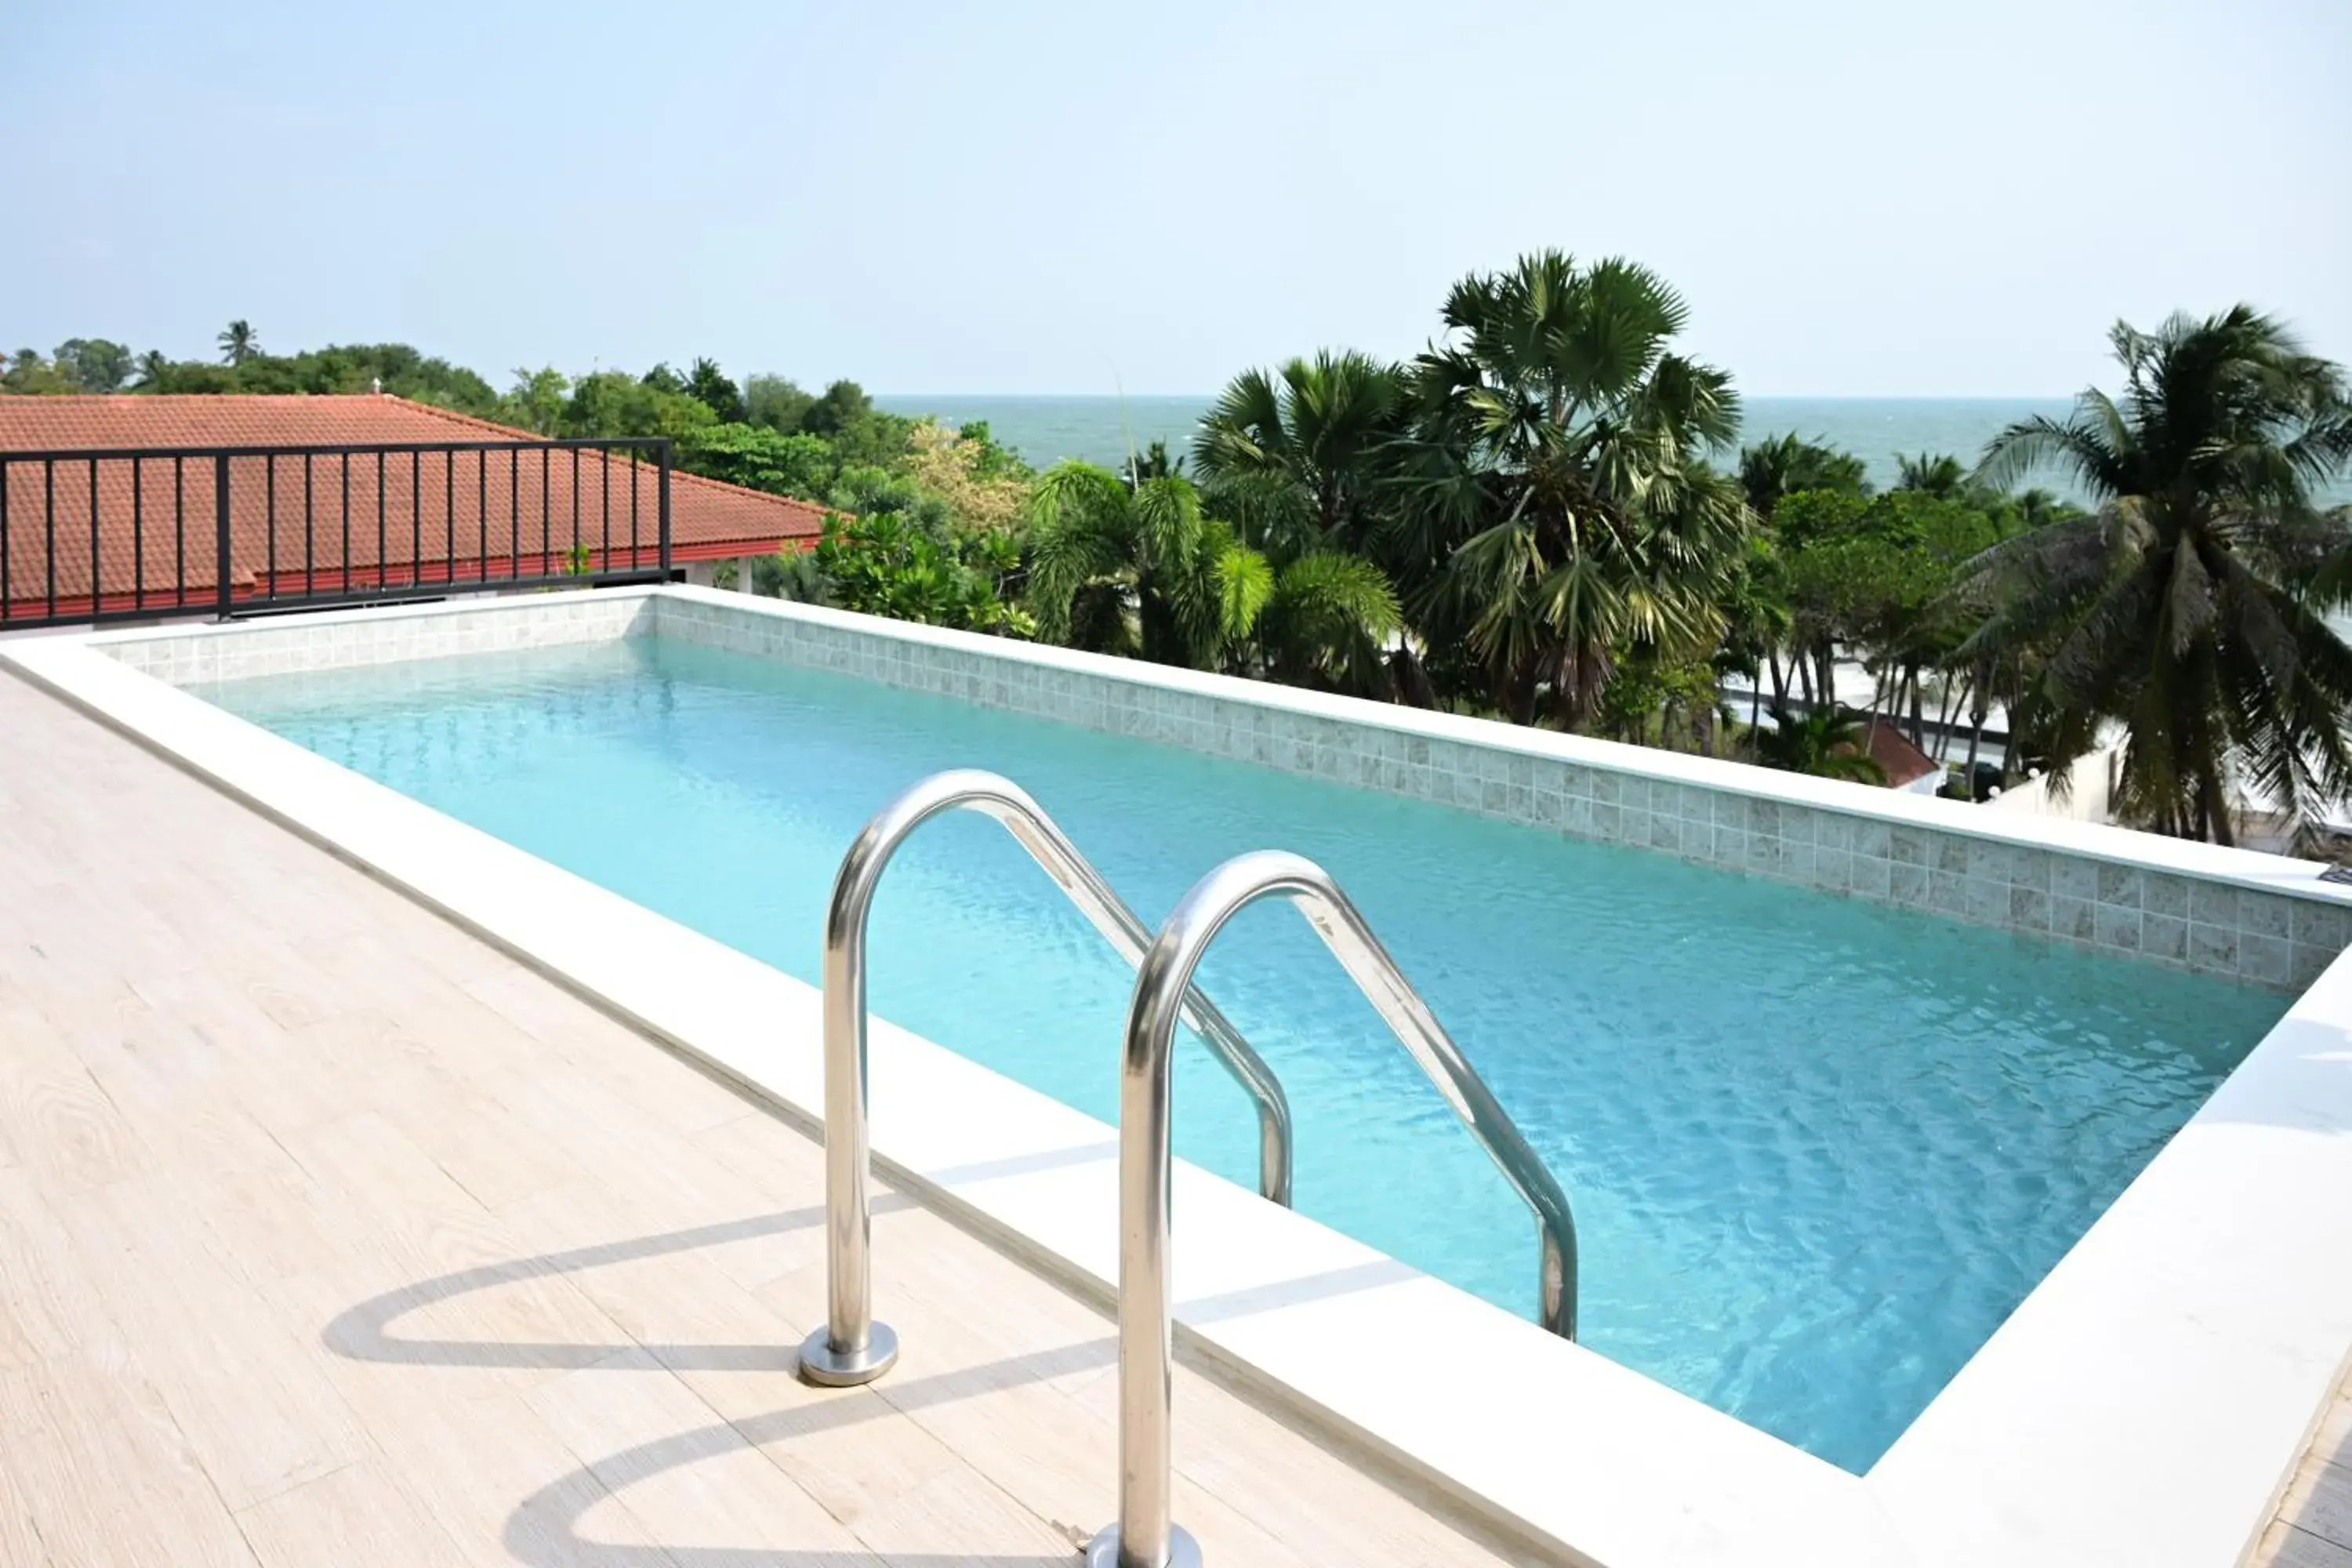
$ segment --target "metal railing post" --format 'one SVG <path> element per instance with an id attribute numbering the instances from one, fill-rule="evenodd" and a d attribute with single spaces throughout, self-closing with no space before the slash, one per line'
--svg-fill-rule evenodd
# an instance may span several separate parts
<path id="1" fill-rule="evenodd" d="M 1275 894 L 1289 897 L 1538 1217 L 1541 1237 L 1538 1313 L 1545 1327 L 1573 1340 L 1576 1286 L 1574 1223 L 1564 1194 L 1338 885 L 1316 864 L 1294 854 L 1263 850 L 1239 856 L 1211 870 L 1181 899 L 1141 961 L 1122 1040 L 1119 1100 L 1119 1512 L 1086 1549 L 1087 1568 L 1199 1568 L 1198 1545 L 1171 1518 L 1172 1310 L 1171 1281 L 1171 1070 L 1176 1025 L 1198 963 L 1223 927 L 1245 906 Z"/>
<path id="2" fill-rule="evenodd" d="M 672 571 L 672 542 L 671 473 L 673 459 L 673 445 L 669 438 L 664 437 L 657 449 L 657 503 L 658 567 L 666 581 Z"/>
<path id="3" fill-rule="evenodd" d="M 1140 963 L 1150 942 L 1150 931 L 1024 790 L 995 774 L 959 769 L 924 778 L 890 802 L 862 830 L 841 863 L 826 911 L 822 973 L 829 1321 L 803 1343 L 800 1366 L 808 1381 L 835 1387 L 869 1382 L 887 1373 L 898 1349 L 894 1331 L 872 1319 L 871 1300 L 866 936 L 870 909 L 882 873 L 898 847 L 922 822 L 953 808 L 975 809 L 1002 825 L 1129 963 Z M 1259 1120 L 1261 1195 L 1286 1205 L 1291 1197 L 1291 1118 L 1286 1098 L 1272 1070 L 1207 998 L 1188 985 L 1173 1005 L 1207 1040 L 1213 1055 L 1251 1097 Z"/>
<path id="4" fill-rule="evenodd" d="M 231 569 L 231 506 L 229 490 L 231 458 L 226 451 L 215 456 L 215 525 L 216 619 L 226 621 L 230 617 L 232 595 Z M 268 565 L 274 570 L 274 560 Z"/>

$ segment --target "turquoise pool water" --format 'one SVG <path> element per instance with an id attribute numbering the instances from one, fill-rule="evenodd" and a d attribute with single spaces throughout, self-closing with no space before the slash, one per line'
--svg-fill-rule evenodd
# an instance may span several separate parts
<path id="1" fill-rule="evenodd" d="M 1607 846 L 1571 841 L 1432 805 L 679 643 L 635 638 L 614 645 L 222 684 L 203 694 L 273 731 L 809 981 L 817 979 L 821 909 L 835 866 L 858 826 L 890 794 L 939 767 L 981 765 L 1024 783 L 1150 921 L 1213 862 L 1249 847 L 1289 847 L 1323 862 L 1347 888 L 1562 1183 L 1581 1229 L 1584 1339 L 1595 1349 L 1853 1470 L 1872 1462 L 2284 1010 L 2281 996 Z M 1243 914 L 1202 968 L 1208 989 L 1282 1075 L 1297 1114 L 1298 1206 L 1323 1221 L 1524 1315 L 1532 1310 L 1536 1242 L 1529 1217 L 1292 910 L 1263 905 Z M 925 827 L 894 863 L 875 910 L 873 996 L 877 1012 L 1107 1121 L 1129 973 L 997 827 L 961 813 Z M 1254 1185 L 1254 1123 L 1240 1094 L 1192 1042 L 1178 1062 L 1178 1151 Z"/>

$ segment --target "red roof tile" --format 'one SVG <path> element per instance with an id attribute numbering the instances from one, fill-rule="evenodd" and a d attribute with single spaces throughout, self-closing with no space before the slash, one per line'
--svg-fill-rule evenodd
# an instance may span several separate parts
<path id="1" fill-rule="evenodd" d="M 575 542 L 586 548 L 592 571 L 653 565 L 657 559 L 656 471 L 600 451 L 387 455 L 380 489 L 375 455 L 311 459 L 306 492 L 303 458 L 233 458 L 230 584 L 241 597 L 276 584 L 286 592 L 308 578 L 326 587 L 428 582 L 557 571 Z M 0 395 L 0 451 L 533 441 L 531 434 L 389 395 Z M 101 460 L 96 480 L 96 555 L 108 607 L 161 601 L 209 603 L 216 590 L 214 466 L 209 459 Z M 20 616 L 45 608 L 53 590 L 60 605 L 89 602 L 92 549 L 91 472 L 88 462 L 7 464 L 1 597 Z M 674 470 L 671 482 L 674 561 L 769 552 L 822 531 L 822 508 Z M 636 514 L 634 562 L 629 521 L 633 482 Z"/>
<path id="2" fill-rule="evenodd" d="M 1941 768 L 1901 733 L 1893 719 L 1884 719 L 1869 727 L 1870 753 L 1885 771 L 1889 787 L 1901 787 Z"/>

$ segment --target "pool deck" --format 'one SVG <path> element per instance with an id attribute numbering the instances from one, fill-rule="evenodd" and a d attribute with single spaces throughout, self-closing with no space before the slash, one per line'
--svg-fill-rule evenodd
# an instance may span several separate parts
<path id="1" fill-rule="evenodd" d="M 2249 1562 L 2249 1568 L 2352 1568 L 2352 1375 L 2333 1397 L 2315 1440 L 2288 1485 L 2277 1514 Z"/>
<path id="2" fill-rule="evenodd" d="M 1115 1509 L 1114 1339 L 1103 1315 L 927 1209 L 887 1194 L 875 1215 L 877 1293 L 906 1343 L 901 1366 L 867 1390 L 816 1391 L 792 1375 L 793 1348 L 823 1314 L 821 1150 L 809 1138 L 457 928 L 17 679 L 0 674 L 0 1564 L 374 1563 L 668 1568 L 1064 1564 Z M 1178 1368 L 1177 1513 L 1215 1564 L 1472 1564 L 1538 1561 L 1454 1521 L 1400 1478 L 1374 1475 L 1188 1365 Z"/>

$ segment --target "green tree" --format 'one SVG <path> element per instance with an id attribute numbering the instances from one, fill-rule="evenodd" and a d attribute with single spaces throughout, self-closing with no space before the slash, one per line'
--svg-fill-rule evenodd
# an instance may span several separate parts
<path id="1" fill-rule="evenodd" d="M 1770 534 L 1760 532 L 1750 538 L 1747 556 L 1722 588 L 1717 605 L 1724 620 L 1724 632 L 1710 663 L 1717 679 L 1737 673 L 1749 681 L 1750 697 L 1748 724 L 1753 729 L 1760 721 L 1766 669 L 1769 669 L 1775 704 L 1785 704 L 1787 695 L 1786 673 L 1780 654 L 1790 646 L 1794 622 L 1780 560 Z"/>
<path id="2" fill-rule="evenodd" d="M 1796 669 L 1809 693 L 1817 671 L 1832 668 L 1834 655 L 1820 645 L 1821 627 L 1802 625 L 1789 595 L 1793 586 L 1776 521 L 1782 500 L 1798 498 L 1791 532 L 1806 528 L 1805 509 L 1825 505 L 1856 517 L 1871 489 L 1862 458 L 1791 433 L 1749 444 L 1741 449 L 1737 470 L 1740 489 L 1766 539 L 1751 552 L 1720 598 L 1727 623 L 1724 642 L 1715 663 L 1721 673 L 1744 673 L 1750 681 L 1750 727 L 1759 721 L 1765 672 L 1769 669 L 1775 704 L 1787 700 L 1790 668 Z"/>
<path id="3" fill-rule="evenodd" d="M 856 383 L 844 379 L 835 381 L 803 411 L 801 427 L 819 436 L 837 436 L 874 414 L 871 398 Z"/>
<path id="4" fill-rule="evenodd" d="M 1019 637 L 1031 636 L 1034 626 L 1025 612 L 1007 601 L 1004 592 L 1018 565 L 1018 549 L 1002 535 L 975 531 L 935 530 L 904 511 L 867 516 L 832 515 L 811 558 L 815 576 L 786 568 L 778 572 L 775 583 L 792 597 L 818 599 L 843 608 L 926 624 Z"/>
<path id="5" fill-rule="evenodd" d="M 1247 635 L 1259 672 L 1286 683 L 1384 699 L 1395 694 L 1389 651 L 1405 625 L 1396 593 L 1378 565 L 1360 555 L 1341 550 L 1318 550 L 1291 557 L 1272 569 L 1270 589 Z"/>
<path id="6" fill-rule="evenodd" d="M 1836 665 L 1842 656 L 1859 659 L 1874 679 L 1872 720 L 1886 710 L 1907 722 L 1913 743 L 1925 747 L 1925 675 L 1951 665 L 1971 626 L 1950 604 L 1950 593 L 1969 561 L 2002 536 L 1999 521 L 1969 500 L 1943 498 L 1920 490 L 1898 490 L 1874 497 L 1835 491 L 1799 491 L 1781 498 L 1772 525 L 1775 578 L 1790 612 L 1789 643 L 1807 701 L 1832 700 Z"/>
<path id="7" fill-rule="evenodd" d="M 1131 481 L 1093 465 L 1067 461 L 1046 472 L 1031 494 L 1028 542 L 1028 600 L 1043 637 L 1088 648 L 1366 695 L 1389 694 L 1385 653 L 1403 625 L 1395 593 L 1376 565 L 1342 550 L 1313 550 L 1275 560 L 1245 544 L 1229 523 L 1204 514 L 1202 493 L 1178 472 L 1148 473 Z"/>
<path id="8" fill-rule="evenodd" d="M 2099 503 L 2096 515 L 2050 523 L 1995 547 L 1982 557 L 1969 584 L 1991 610 L 1963 652 L 2042 655 L 2038 692 L 2048 703 L 2047 763 L 2058 770 L 2098 745 L 2111 723 L 2126 738 L 2116 803 L 2124 818 L 2169 834 L 2232 842 L 2232 784 L 2248 784 L 2305 827 L 2352 785 L 2345 716 L 2352 710 L 2352 654 L 2322 616 L 2352 595 L 2352 519 L 2318 510 L 2314 493 L 2352 461 L 2352 416 L 2341 368 L 2310 354 L 2282 324 L 2242 305 L 2206 319 L 2177 314 L 2150 333 L 2117 322 L 2109 338 L 2125 376 L 2119 399 L 2090 388 L 2065 419 L 2039 416 L 2011 425 L 1989 445 L 1978 479 L 1999 487 L 2044 464 L 2064 470 Z"/>
<path id="9" fill-rule="evenodd" d="M 161 390 L 174 392 L 226 392 L 352 395 L 374 390 L 480 416 L 496 418 L 503 410 L 500 397 L 479 374 L 404 343 L 330 345 L 289 355 L 272 355 L 254 348 L 242 361 L 227 366 L 186 364 L 173 366 Z"/>
<path id="10" fill-rule="evenodd" d="M 745 422 L 781 433 L 791 433 L 801 429 L 803 417 L 816 399 L 787 378 L 755 374 L 747 379 L 744 385 Z"/>
<path id="11" fill-rule="evenodd" d="M 137 360 L 135 387 L 140 390 L 150 391 L 158 390 L 168 376 L 172 368 L 170 360 L 159 351 L 150 350 L 141 354 Z"/>
<path id="12" fill-rule="evenodd" d="M 223 362 L 233 367 L 241 366 L 262 352 L 257 335 L 248 321 L 239 319 L 232 321 L 218 336 L 216 342 L 222 351 Z"/>
<path id="13" fill-rule="evenodd" d="M 1897 453 L 1897 489 L 1924 492 L 1940 499 L 1960 499 L 1967 491 L 1970 483 L 1969 470 L 1957 457 L 1947 454 L 1931 455 L 1924 452 L 1916 456 Z"/>
<path id="14" fill-rule="evenodd" d="M 1769 523 L 1782 497 L 1797 492 L 1822 491 L 1861 496 L 1870 493 L 1864 463 L 1855 455 L 1831 447 L 1825 443 L 1807 441 L 1791 433 L 1745 446 L 1738 456 L 1738 475 L 1745 498 L 1759 519 Z"/>
<path id="15" fill-rule="evenodd" d="M 175 395 L 223 395 L 249 390 L 243 383 L 236 369 L 224 364 L 190 361 L 171 363 L 167 367 L 163 380 L 142 390 Z"/>
<path id="16" fill-rule="evenodd" d="M 1738 426 L 1738 405 L 1727 374 L 1669 351 L 1687 319 L 1683 300 L 1656 275 L 1620 258 L 1580 267 L 1557 250 L 1523 258 L 1510 272 L 1465 278 L 1448 297 L 1443 317 L 1449 336 L 1415 361 L 1416 432 L 1406 449 L 1399 559 L 1412 563 L 1407 598 L 1431 643 L 1461 642 L 1481 665 L 1490 700 L 1515 721 L 1531 722 L 1546 701 L 1560 721 L 1576 727 L 1593 714 L 1620 650 L 1651 647 L 1704 655 L 1719 635 L 1718 594 L 1743 558 L 1751 516 L 1736 485 L 1709 468 L 1706 454 L 1728 444 Z"/>
<path id="17" fill-rule="evenodd" d="M 803 411 L 799 427 L 829 441 L 845 465 L 888 467 L 904 459 L 916 421 L 874 409 L 869 396 L 854 382 L 840 380 L 832 384 Z"/>
<path id="18" fill-rule="evenodd" d="M 1286 362 L 1273 373 L 1255 369 L 1235 377 L 1203 420 L 1192 451 L 1210 510 L 1232 521 L 1242 539 L 1267 558 L 1266 599 L 1253 628 L 1249 659 L 1258 671 L 1286 682 L 1384 697 L 1415 689 L 1404 618 L 1391 580 L 1371 554 L 1383 540 L 1393 452 L 1406 427 L 1408 387 L 1399 368 L 1358 353 L 1327 351 Z M 1156 468 L 1166 462 L 1155 443 Z"/>
<path id="19" fill-rule="evenodd" d="M 1359 353 L 1323 351 L 1310 359 L 1291 359 L 1273 373 L 1253 369 L 1234 379 L 1202 422 L 1192 450 L 1196 470 L 1234 510 L 1255 542 L 1369 552 L 1373 545 L 1396 447 L 1404 431 L 1410 399 L 1405 376 L 1397 367 Z"/>
<path id="20" fill-rule="evenodd" d="M 1602 695 L 1595 718 L 1596 727 L 1607 736 L 1627 742 L 1668 748 L 1712 750 L 1718 710 L 1717 673 L 1710 661 L 1661 658 L 1654 648 L 1632 649 L 1618 659 L 1616 673 Z"/>
<path id="21" fill-rule="evenodd" d="M 825 500 L 840 473 L 832 447 L 821 438 L 803 433 L 783 434 L 751 424 L 727 424 L 693 428 L 678 437 L 677 462 L 688 471 L 751 489 L 817 501 Z"/>
<path id="22" fill-rule="evenodd" d="M 1150 478 L 1132 486 L 1096 465 L 1070 459 L 1046 471 L 1032 493 L 1029 515 L 1028 603 L 1043 637 L 1099 651 L 1136 655 L 1159 662 L 1208 668 L 1222 668 L 1231 643 L 1248 635 L 1272 592 L 1272 573 L 1264 557 L 1242 544 L 1228 525 L 1203 517 L 1198 489 L 1181 475 Z"/>
<path id="23" fill-rule="evenodd" d="M 567 378 L 550 365 L 535 371 L 519 367 L 512 373 L 514 384 L 501 410 L 509 420 L 543 436 L 554 436 L 562 425 L 571 384 Z"/>
<path id="24" fill-rule="evenodd" d="M 23 348 L 8 358 L 5 373 L 0 373 L 0 390 L 14 394 L 54 395 L 73 393 L 81 390 L 78 383 L 58 367 L 45 360 L 36 349 Z"/>
<path id="25" fill-rule="evenodd" d="M 52 358 L 58 370 L 85 391 L 107 395 L 118 391 L 131 376 L 133 362 L 131 353 L 126 346 L 108 340 L 74 338 L 58 346 Z"/>
<path id="26" fill-rule="evenodd" d="M 652 377 L 634 378 L 621 372 L 597 372 L 575 380 L 559 422 L 560 434 L 571 437 L 666 436 L 677 439 L 717 423 L 709 406 L 679 391 L 667 390 Z"/>
<path id="27" fill-rule="evenodd" d="M 959 443 L 972 452 L 973 475 L 983 479 L 1011 476 L 1033 478 L 1033 471 L 1018 452 L 996 440 L 989 422 L 982 420 L 968 420 L 956 427 L 955 433 Z"/>
<path id="28" fill-rule="evenodd" d="M 706 357 L 698 357 L 691 364 L 683 391 L 703 403 L 722 424 L 745 422 L 747 411 L 743 398 L 735 383 L 724 375 L 717 363 Z"/>
<path id="29" fill-rule="evenodd" d="M 918 520 L 930 531 L 943 531 L 955 521 L 952 508 L 945 497 L 926 489 L 917 478 L 898 468 L 876 464 L 840 464 L 824 499 L 835 510 L 864 516 L 903 514 Z"/>
<path id="30" fill-rule="evenodd" d="M 1751 743 L 1756 760 L 1763 765 L 1811 775 L 1880 785 L 1887 783 L 1884 767 L 1867 752 L 1868 738 L 1864 716 L 1850 709 L 1829 704 L 1801 715 L 1778 705 L 1772 711 L 1773 727 L 1752 731 Z"/>

